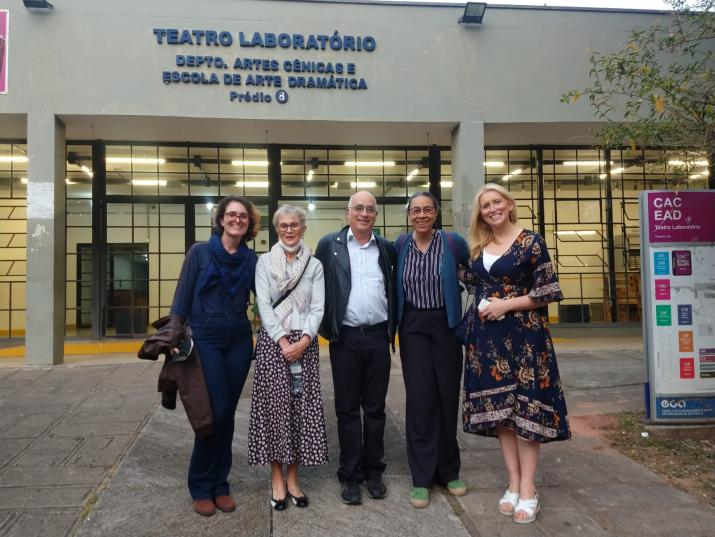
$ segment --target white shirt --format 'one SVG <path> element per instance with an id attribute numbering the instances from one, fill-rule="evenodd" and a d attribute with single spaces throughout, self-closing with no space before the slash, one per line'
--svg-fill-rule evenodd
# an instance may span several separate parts
<path id="1" fill-rule="evenodd" d="M 489 272 L 493 263 L 501 257 L 501 255 L 497 255 L 491 254 L 483 250 L 482 252 L 483 260 L 483 264 L 486 271 Z"/>
<path id="2" fill-rule="evenodd" d="M 343 323 L 349 326 L 372 325 L 387 321 L 388 317 L 388 305 L 383 274 L 379 265 L 379 251 L 374 234 L 366 244 L 360 245 L 354 236 L 351 229 L 347 229 L 347 245 L 350 258 L 351 280 L 351 289 Z"/>
<path id="3" fill-rule="evenodd" d="M 300 330 L 312 339 L 316 336 L 319 327 L 324 313 L 324 278 L 322 265 L 316 258 L 311 258 L 297 287 L 304 292 L 306 299 L 302 312 L 295 309 L 290 314 L 290 330 Z M 262 324 L 268 334 L 274 342 L 278 342 L 281 337 L 288 334 L 274 313 L 272 304 L 281 297 L 283 293 L 279 291 L 274 279 L 271 275 L 270 252 L 261 255 L 258 259 L 255 276 L 256 299 Z M 288 265 L 288 271 L 295 271 L 296 262 Z"/>

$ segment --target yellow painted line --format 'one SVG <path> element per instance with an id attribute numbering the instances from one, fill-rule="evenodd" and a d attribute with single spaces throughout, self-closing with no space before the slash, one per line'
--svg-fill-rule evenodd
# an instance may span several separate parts
<path id="1" fill-rule="evenodd" d="M 136 353 L 144 340 L 129 340 L 127 341 L 111 341 L 89 342 L 72 342 L 64 344 L 64 355 L 98 355 L 116 353 Z M 25 357 L 25 346 L 17 346 L 0 349 L 0 357 Z"/>
<path id="2" fill-rule="evenodd" d="M 75 342 L 65 343 L 64 348 L 64 355 L 68 356 L 75 355 L 99 355 L 117 353 L 127 353 L 136 354 L 141 346 L 144 340 L 130 340 L 122 341 L 106 340 L 98 342 Z M 16 358 L 25 356 L 25 346 L 17 346 L 0 349 L 0 358 Z M 553 338 L 554 343 L 565 343 L 575 341 L 575 338 Z M 328 341 L 319 336 L 319 345 L 327 345 Z"/>

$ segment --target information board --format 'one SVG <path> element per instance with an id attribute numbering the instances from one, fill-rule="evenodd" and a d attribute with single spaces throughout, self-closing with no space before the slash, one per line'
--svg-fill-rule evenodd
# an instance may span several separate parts
<path id="1" fill-rule="evenodd" d="M 715 191 L 644 191 L 640 197 L 641 233 L 641 272 L 643 307 L 644 347 L 647 365 L 646 401 L 647 419 L 657 422 L 704 422 L 715 421 Z"/>

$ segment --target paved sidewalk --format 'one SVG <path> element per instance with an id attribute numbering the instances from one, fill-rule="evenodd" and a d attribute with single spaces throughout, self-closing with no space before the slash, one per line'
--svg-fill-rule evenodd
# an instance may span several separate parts
<path id="1" fill-rule="evenodd" d="M 329 360 L 322 360 L 322 377 L 331 462 L 320 468 L 301 469 L 302 483 L 311 500 L 310 508 L 273 512 L 269 505 L 269 469 L 246 465 L 247 414 L 251 390 L 249 382 L 239 404 L 231 479 L 238 511 L 205 519 L 192 513 L 185 481 L 193 435 L 182 410 L 168 411 L 158 406 L 158 395 L 154 391 L 160 365 L 132 360 L 93 365 L 70 365 L 48 369 L 0 368 L 0 536 L 169 536 L 220 535 L 363 536 L 527 536 L 702 537 L 713 535 L 715 511 L 599 442 L 584 417 L 617 410 L 642 408 L 643 354 L 632 341 L 579 340 L 556 346 L 575 435 L 572 441 L 544 446 L 538 479 L 543 508 L 535 525 L 521 527 L 497 513 L 496 505 L 505 484 L 505 472 L 496 440 L 460 433 L 463 461 L 462 476 L 471 488 L 468 496 L 457 499 L 435 490 L 428 509 L 412 510 L 407 499 L 411 485 L 404 448 L 404 393 L 398 356 L 394 356 L 387 411 L 386 448 L 388 499 L 376 501 L 366 497 L 361 507 L 344 506 L 338 499 L 339 486 L 335 477 L 338 455 Z"/>

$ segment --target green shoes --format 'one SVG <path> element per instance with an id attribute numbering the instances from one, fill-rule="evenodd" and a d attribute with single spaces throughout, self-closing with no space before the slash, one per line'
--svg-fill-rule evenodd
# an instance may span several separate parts
<path id="1" fill-rule="evenodd" d="M 447 488 L 451 495 L 456 496 L 464 496 L 467 492 L 467 488 L 465 484 L 462 480 L 459 479 L 451 481 L 447 484 Z"/>
<path id="2" fill-rule="evenodd" d="M 427 507 L 429 504 L 429 489 L 422 487 L 413 487 L 410 494 L 410 504 L 415 508 L 421 509 Z"/>

